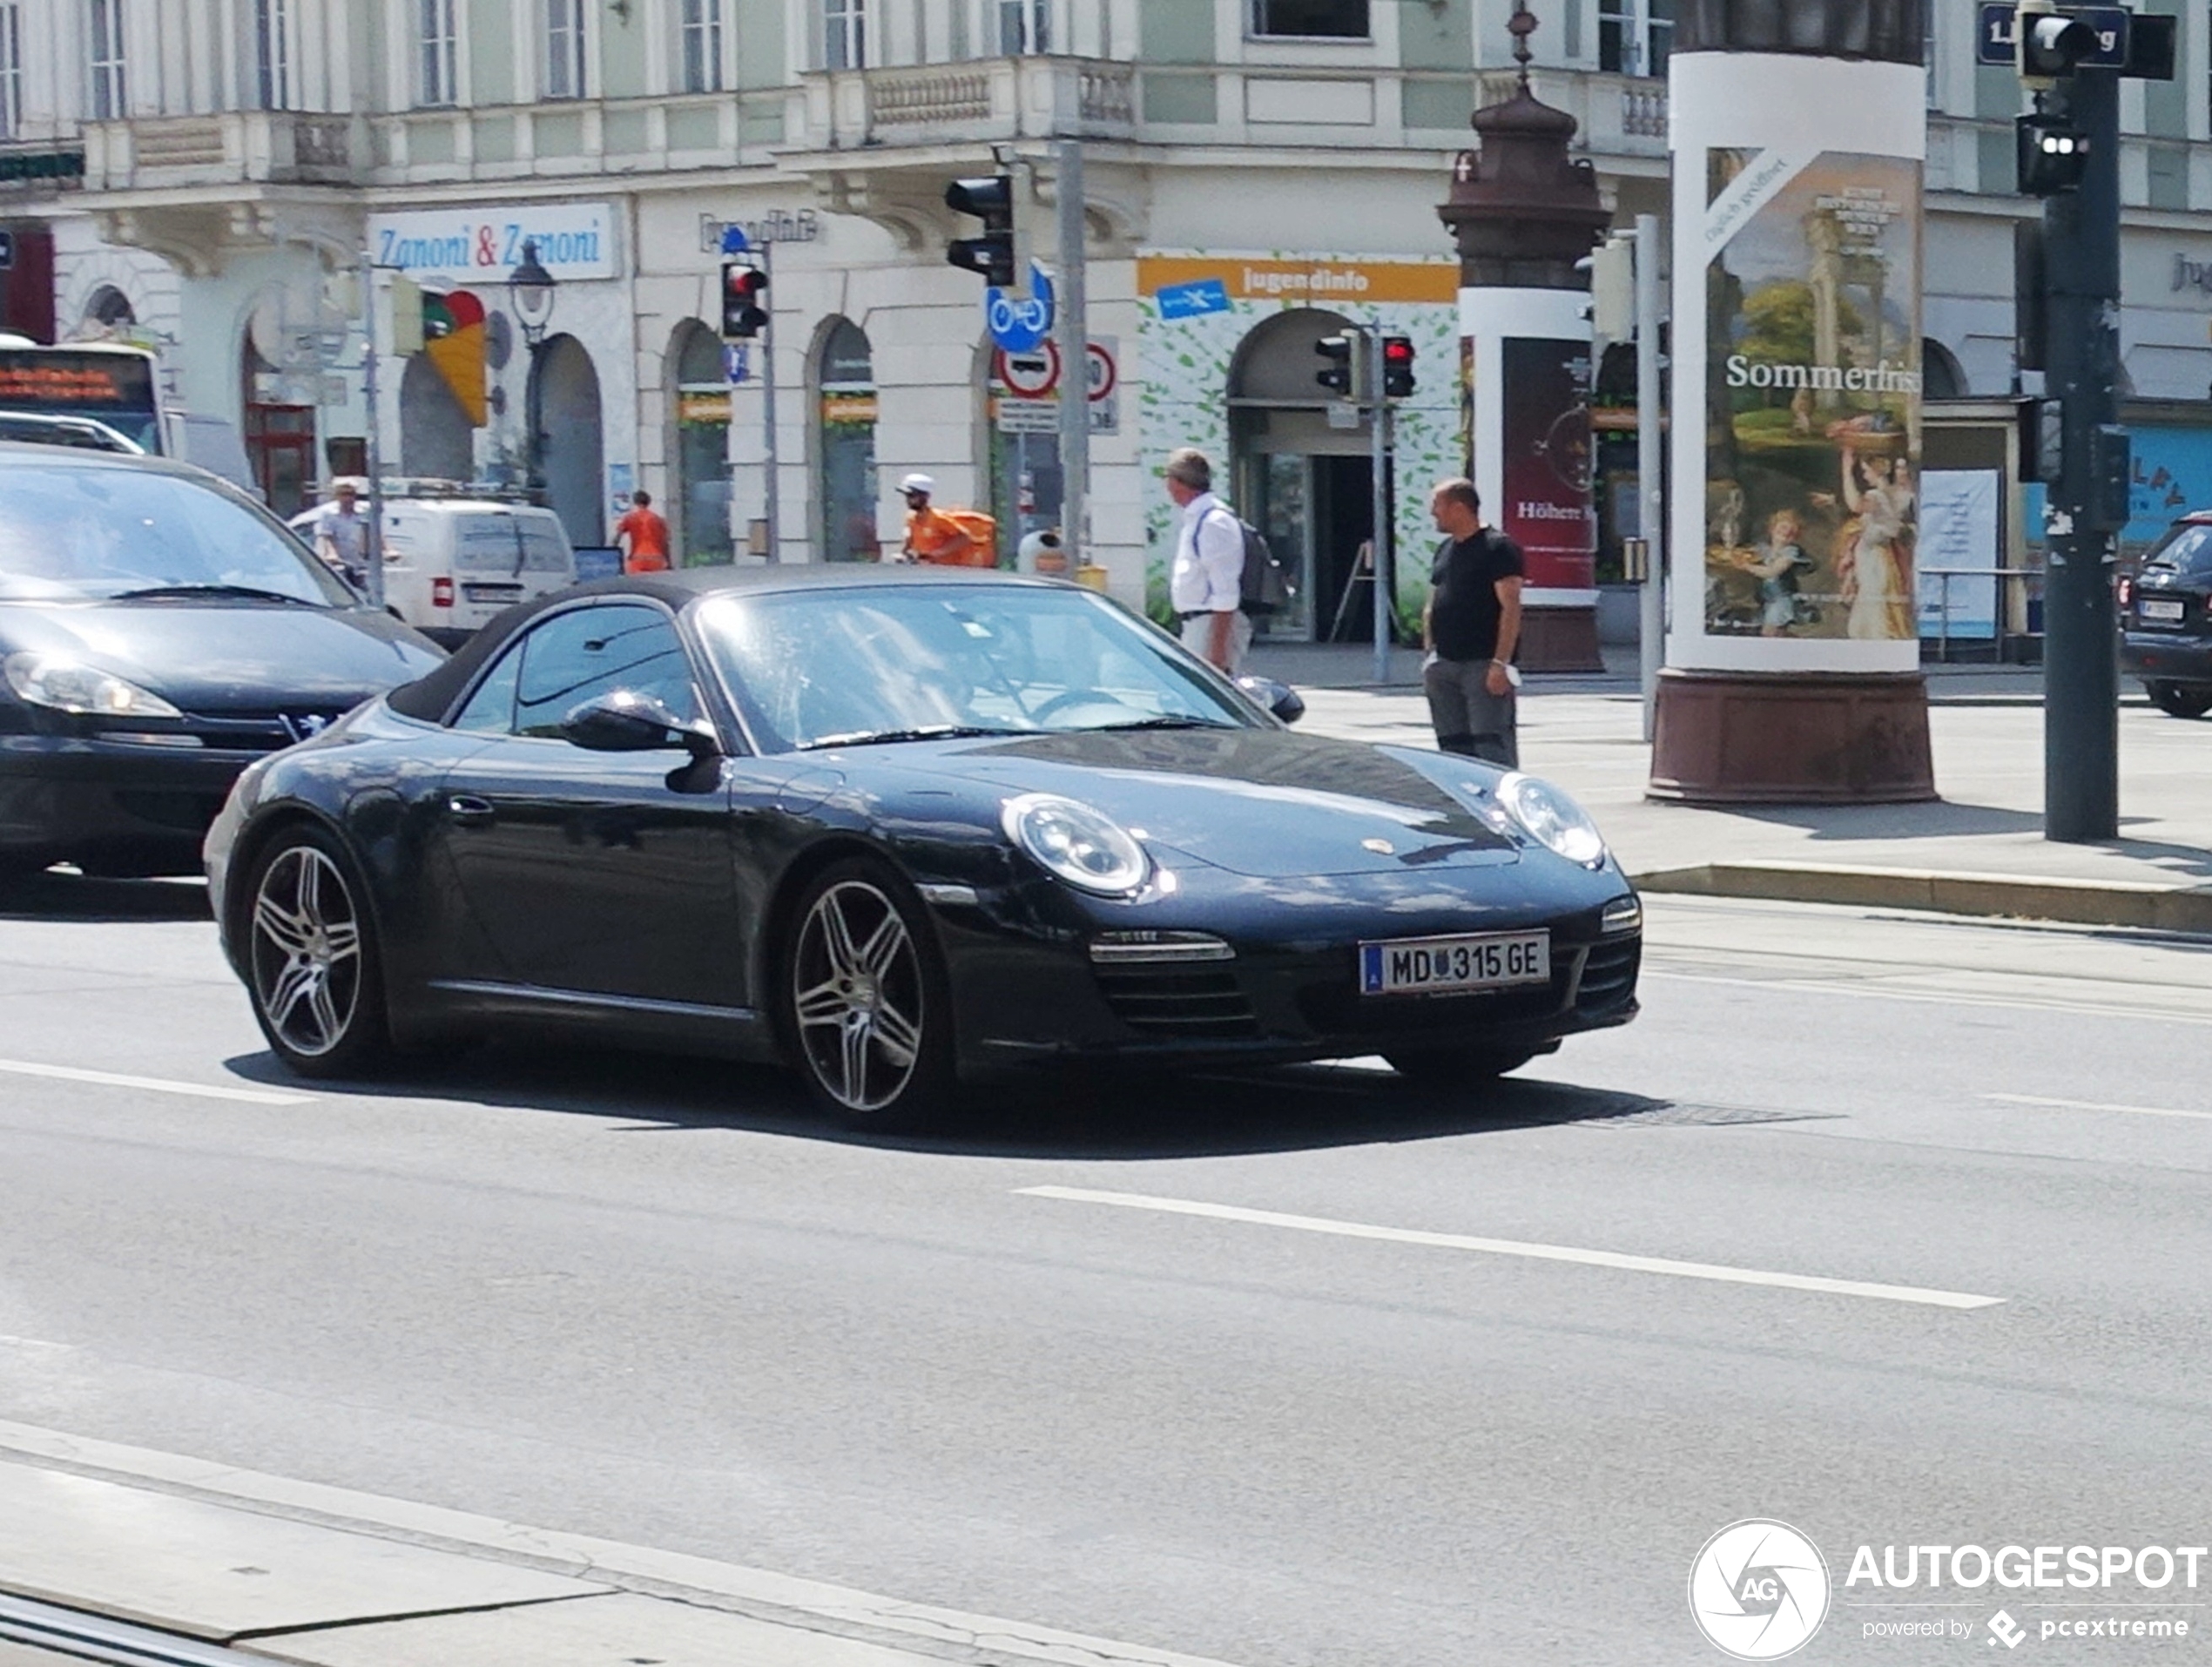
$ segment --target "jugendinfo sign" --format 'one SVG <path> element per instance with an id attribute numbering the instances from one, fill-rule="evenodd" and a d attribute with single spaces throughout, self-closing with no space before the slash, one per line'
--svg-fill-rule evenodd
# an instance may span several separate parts
<path id="1" fill-rule="evenodd" d="M 413 279 L 435 278 L 477 286 L 502 281 L 523 260 L 524 242 L 536 242 L 538 262 L 558 281 L 617 278 L 623 275 L 613 213 L 605 203 L 552 203 L 378 214 L 369 218 L 369 252 L 375 266 L 399 269 Z"/>

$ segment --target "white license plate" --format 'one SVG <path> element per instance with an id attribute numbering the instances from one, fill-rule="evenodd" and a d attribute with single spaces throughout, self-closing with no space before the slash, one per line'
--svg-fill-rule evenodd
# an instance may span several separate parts
<path id="1" fill-rule="evenodd" d="M 2179 621 L 2184 617 L 2185 608 L 2184 603 L 2177 599 L 2144 598 L 2139 601 L 2140 616 L 2146 620 L 2170 622 Z"/>
<path id="2" fill-rule="evenodd" d="M 1359 990 L 1365 995 L 1481 990 L 1550 982 L 1549 931 L 1472 935 L 1360 943 L 1359 947 Z"/>

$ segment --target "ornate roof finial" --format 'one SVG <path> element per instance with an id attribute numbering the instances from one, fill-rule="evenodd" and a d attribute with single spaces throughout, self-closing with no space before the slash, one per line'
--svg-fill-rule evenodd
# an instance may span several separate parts
<path id="1" fill-rule="evenodd" d="M 1539 26 L 1539 20 L 1527 10 L 1527 0 L 1515 0 L 1514 10 L 1507 26 L 1514 38 L 1513 56 L 1519 65 L 1519 84 L 1524 91 L 1529 86 L 1529 67 L 1533 56 L 1528 44 L 1528 38 Z"/>

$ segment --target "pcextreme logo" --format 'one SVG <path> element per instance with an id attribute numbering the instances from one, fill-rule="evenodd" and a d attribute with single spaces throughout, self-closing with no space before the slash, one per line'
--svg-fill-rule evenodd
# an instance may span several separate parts
<path id="1" fill-rule="evenodd" d="M 1725 1527 L 1708 1541 L 1693 1562 L 1689 1588 L 1689 1607 L 1696 1626 L 1710 1643 L 1734 1659 L 1757 1662 L 1775 1661 L 1797 1651 L 1817 1634 L 1829 1610 L 1832 1583 L 1824 1557 L 1811 1540 L 1787 1524 L 1766 1519 L 1747 1519 Z"/>

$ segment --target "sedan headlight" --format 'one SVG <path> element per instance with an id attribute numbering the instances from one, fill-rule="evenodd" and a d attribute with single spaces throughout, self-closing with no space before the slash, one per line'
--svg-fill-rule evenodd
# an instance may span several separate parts
<path id="1" fill-rule="evenodd" d="M 165 699 L 120 678 L 72 661 L 30 652 L 10 655 L 0 666 L 15 694 L 27 703 L 72 714 L 111 718 L 179 718 L 184 714 Z"/>
<path id="2" fill-rule="evenodd" d="M 1149 863 L 1142 848 L 1129 833 L 1101 812 L 1079 801 L 1049 794 L 1026 794 L 1006 801 L 1002 810 L 1002 826 L 1009 839 L 1057 879 L 1082 890 L 1104 895 L 1125 895 L 1140 888 L 1148 875 Z"/>
<path id="3" fill-rule="evenodd" d="M 1541 779 L 1513 773 L 1501 780 L 1495 790 L 1498 800 L 1527 833 L 1555 854 L 1594 868 L 1602 864 L 1608 853 L 1602 838 L 1587 813 L 1563 790 Z"/>

